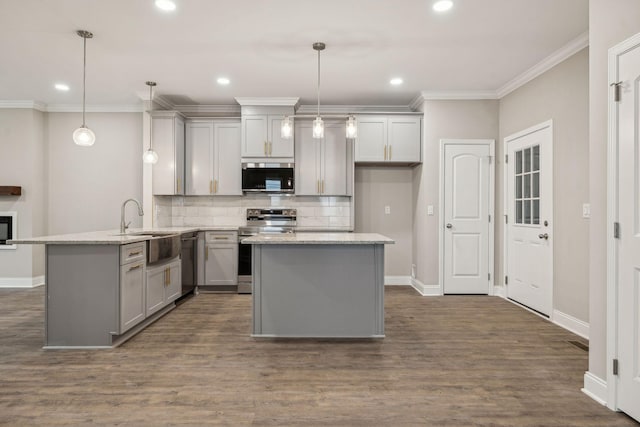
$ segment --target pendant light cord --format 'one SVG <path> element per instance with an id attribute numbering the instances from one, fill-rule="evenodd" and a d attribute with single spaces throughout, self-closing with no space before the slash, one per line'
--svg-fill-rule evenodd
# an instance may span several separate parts
<path id="1" fill-rule="evenodd" d="M 150 90 L 150 96 L 149 103 L 150 101 L 149 110 L 149 125 L 150 123 L 149 132 L 150 139 L 149 144 L 149 150 L 152 150 L 152 127 L 153 129 L 152 123 L 152 119 L 153 99 L 153 94 L 152 96 L 153 90 L 153 85 L 149 84 Z"/>
<path id="2" fill-rule="evenodd" d="M 85 113 L 86 91 L 86 39 L 88 38 L 85 36 L 87 35 L 83 36 L 84 45 L 83 66 L 83 105 L 82 126 L 83 128 L 86 127 L 85 120 Z"/>
<path id="3" fill-rule="evenodd" d="M 318 118 L 320 115 L 320 50 L 318 50 L 318 67 L 317 86 L 317 95 L 318 109 L 317 107 L 318 113 Z"/>

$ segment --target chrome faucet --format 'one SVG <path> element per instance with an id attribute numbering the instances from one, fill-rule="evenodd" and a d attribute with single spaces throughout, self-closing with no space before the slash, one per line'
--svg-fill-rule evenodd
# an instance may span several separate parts
<path id="1" fill-rule="evenodd" d="M 138 212 L 139 216 L 143 216 L 144 214 L 142 207 L 139 201 L 135 200 L 137 199 L 129 198 L 131 199 L 128 199 L 122 204 L 121 211 L 120 234 L 125 234 L 128 227 L 130 223 L 125 223 L 125 207 L 127 203 L 131 201 L 135 203 L 136 204 L 138 208 Z"/>

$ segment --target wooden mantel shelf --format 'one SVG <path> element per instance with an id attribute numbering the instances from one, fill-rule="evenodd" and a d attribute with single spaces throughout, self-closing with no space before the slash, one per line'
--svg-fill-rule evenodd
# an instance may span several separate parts
<path id="1" fill-rule="evenodd" d="M 0 196 L 18 196 L 22 194 L 22 187 L 20 186 L 0 186 Z"/>

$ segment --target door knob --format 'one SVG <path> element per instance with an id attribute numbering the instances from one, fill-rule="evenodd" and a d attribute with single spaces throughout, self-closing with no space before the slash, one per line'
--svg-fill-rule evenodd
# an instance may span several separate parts
<path id="1" fill-rule="evenodd" d="M 447 223 L 446 226 L 447 229 L 451 229 L 452 228 L 452 224 L 451 223 Z"/>
<path id="2" fill-rule="evenodd" d="M 537 236 L 541 239 L 548 240 L 549 236 L 548 233 L 543 233 L 545 234 L 540 234 Z"/>

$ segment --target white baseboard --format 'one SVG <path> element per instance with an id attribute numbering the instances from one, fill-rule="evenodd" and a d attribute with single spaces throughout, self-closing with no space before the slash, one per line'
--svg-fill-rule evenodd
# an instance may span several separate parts
<path id="1" fill-rule="evenodd" d="M 439 285 L 426 285 L 417 279 L 411 277 L 411 281 L 410 285 L 415 289 L 423 296 L 439 296 L 443 295 L 441 289 Z"/>
<path id="2" fill-rule="evenodd" d="M 606 406 L 607 404 L 607 398 L 608 394 L 606 381 L 587 371 L 584 376 L 584 387 L 580 390 L 594 400 L 599 403 Z"/>
<path id="3" fill-rule="evenodd" d="M 34 288 L 45 284 L 45 279 L 44 275 L 40 276 L 33 277 L 13 278 L 0 278 L 0 288 Z"/>
<path id="4" fill-rule="evenodd" d="M 589 323 L 583 321 L 560 311 L 554 309 L 552 317 L 552 322 L 588 340 L 589 338 Z"/>
<path id="5" fill-rule="evenodd" d="M 504 286 L 493 286 L 493 296 L 497 296 L 502 298 L 506 298 L 506 290 Z"/>
<path id="6" fill-rule="evenodd" d="M 395 285 L 404 286 L 411 286 L 411 277 L 409 276 L 385 276 L 385 283 L 384 281 L 385 286 L 397 286 Z"/>

